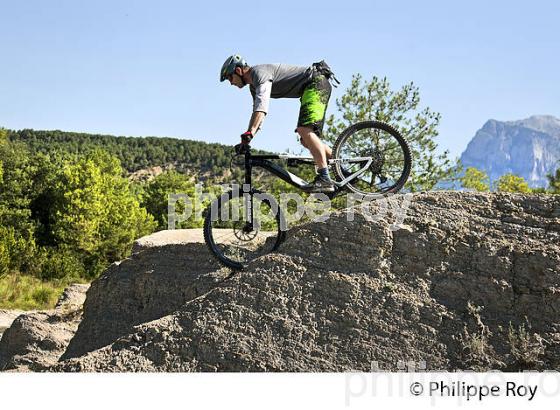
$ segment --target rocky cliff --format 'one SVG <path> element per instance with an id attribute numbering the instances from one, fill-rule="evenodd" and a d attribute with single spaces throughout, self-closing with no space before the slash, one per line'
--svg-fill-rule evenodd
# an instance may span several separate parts
<path id="1" fill-rule="evenodd" d="M 492 181 L 507 173 L 513 173 L 522 177 L 533 187 L 544 187 L 548 186 L 547 174 L 553 174 L 560 165 L 560 120 L 552 116 L 533 116 L 524 120 L 504 122 L 493 120 L 487 121 L 470 142 L 461 156 L 461 160 L 465 166 L 472 166 L 485 171 Z"/>
<path id="2" fill-rule="evenodd" d="M 354 221 L 348 221 L 349 210 L 338 212 L 323 223 L 311 223 L 293 228 L 279 252 L 259 258 L 241 273 L 218 267 L 202 243 L 164 244 L 160 233 L 157 241 L 143 241 L 131 258 L 111 266 L 88 290 L 81 323 L 58 363 L 45 367 L 51 371 L 303 371 L 396 370 L 401 362 L 415 362 L 418 368 L 443 370 L 462 369 L 488 370 L 555 369 L 560 368 L 560 196 L 437 192 L 414 194 L 406 210 L 405 222 L 396 231 L 391 212 L 382 218 L 371 218 L 379 209 L 375 202 L 370 210 L 355 209 Z M 9 360 L 4 339 L 0 340 L 0 357 Z"/>

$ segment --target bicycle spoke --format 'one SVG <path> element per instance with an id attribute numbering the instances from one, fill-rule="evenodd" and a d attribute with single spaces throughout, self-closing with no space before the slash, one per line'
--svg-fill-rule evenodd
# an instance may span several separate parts
<path id="1" fill-rule="evenodd" d="M 339 140 L 333 149 L 333 153 L 336 158 L 356 156 L 372 158 L 371 169 L 366 170 L 357 177 L 350 181 L 345 185 L 349 190 L 366 195 L 375 191 L 380 192 L 391 192 L 402 186 L 408 177 L 410 160 L 410 152 L 397 131 L 383 124 L 374 122 L 357 124 L 355 130 L 350 129 L 346 131 L 343 138 Z M 359 163 L 345 163 L 345 167 L 353 174 L 361 170 L 363 165 Z M 382 172 L 372 174 L 373 170 Z"/>
<path id="2" fill-rule="evenodd" d="M 279 209 L 278 205 L 271 206 L 270 200 L 250 202 L 253 207 L 252 216 L 254 224 L 250 230 L 244 231 L 249 225 L 245 222 L 248 203 L 244 197 L 233 197 L 231 193 L 229 198 L 219 200 L 217 216 L 213 219 L 210 212 L 205 221 L 205 237 L 210 239 L 208 243 L 210 248 L 222 264 L 238 269 L 257 257 L 267 254 L 277 247 L 283 236 L 280 227 L 279 211 L 272 212 Z M 229 220 L 237 214 L 242 219 L 238 221 Z"/>
<path id="3" fill-rule="evenodd" d="M 235 232 L 229 232 L 231 233 L 227 233 L 215 238 L 216 239 L 221 239 L 231 237 L 233 235 L 235 235 Z"/>

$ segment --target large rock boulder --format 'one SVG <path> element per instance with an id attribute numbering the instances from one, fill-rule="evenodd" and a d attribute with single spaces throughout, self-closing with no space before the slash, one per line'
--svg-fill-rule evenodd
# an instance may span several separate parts
<path id="1" fill-rule="evenodd" d="M 109 344 L 121 336 L 128 334 L 134 330 L 134 326 L 160 318 L 177 310 L 187 302 L 205 293 L 230 274 L 227 270 L 219 270 L 220 266 L 210 254 L 205 244 L 197 243 L 162 246 L 161 239 L 157 241 L 143 241 L 131 258 L 114 264 L 97 280 L 92 283 L 84 308 L 84 316 L 76 334 L 63 355 L 63 359 L 79 356 Z M 161 237 L 161 232 L 156 237 Z"/>
<path id="2" fill-rule="evenodd" d="M 465 369 L 488 370 L 552 369 L 560 367 L 560 301 L 560 196 L 434 192 L 413 195 L 409 205 L 402 194 L 395 197 L 401 212 L 379 217 L 380 203 L 374 203 L 371 210 L 357 208 L 336 213 L 323 223 L 311 223 L 293 228 L 278 253 L 258 258 L 243 271 L 231 274 L 225 269 L 218 269 L 202 244 L 162 246 L 141 251 L 122 263 L 111 267 L 90 289 L 84 309 L 84 318 L 62 361 L 50 370 L 61 371 L 337 371 L 381 369 L 393 370 L 412 360 L 420 368 L 439 370 Z M 395 216 L 405 216 L 405 220 L 395 224 Z"/>
<path id="3" fill-rule="evenodd" d="M 23 313 L 25 313 L 25 311 L 21 310 L 14 310 L 0 309 L 0 340 L 2 336 L 6 329 L 8 329 L 16 318 Z"/>
<path id="4" fill-rule="evenodd" d="M 65 289 L 54 310 L 21 313 L 11 324 L 0 341 L 0 370 L 35 371 L 45 370 L 57 362 L 68 345 L 76 330 L 81 319 L 82 307 L 89 285 L 75 284 Z"/>

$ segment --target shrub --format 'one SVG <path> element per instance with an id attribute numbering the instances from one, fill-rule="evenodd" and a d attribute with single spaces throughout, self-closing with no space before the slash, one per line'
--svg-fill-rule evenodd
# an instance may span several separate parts
<path id="1" fill-rule="evenodd" d="M 65 278 L 68 280 L 86 277 L 86 271 L 83 262 L 77 254 L 69 249 L 61 248 L 52 248 L 44 250 L 44 259 L 41 264 L 41 268 L 39 277 L 44 280 L 61 279 Z"/>
<path id="2" fill-rule="evenodd" d="M 460 179 L 461 183 L 463 187 L 469 189 L 473 189 L 479 192 L 486 192 L 490 190 L 490 183 L 488 175 L 485 172 L 481 171 L 474 167 L 468 167 L 465 172 L 465 173 Z"/>
<path id="3" fill-rule="evenodd" d="M 524 193 L 530 193 L 531 190 L 526 181 L 521 177 L 510 173 L 501 176 L 496 182 L 496 187 L 499 192 Z"/>
<path id="4" fill-rule="evenodd" d="M 55 297 L 55 291 L 51 288 L 40 286 L 32 291 L 31 296 L 34 301 L 39 305 L 43 306 L 49 304 Z"/>

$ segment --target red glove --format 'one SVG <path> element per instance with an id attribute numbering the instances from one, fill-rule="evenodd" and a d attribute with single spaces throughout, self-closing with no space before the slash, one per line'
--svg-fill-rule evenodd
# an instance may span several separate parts
<path id="1" fill-rule="evenodd" d="M 244 144 L 250 144 L 251 140 L 253 139 L 253 135 L 251 131 L 244 132 L 246 133 L 241 134 L 241 143 Z"/>
<path id="2" fill-rule="evenodd" d="M 238 154 L 244 154 L 248 153 L 250 149 L 249 145 L 253 137 L 252 132 L 248 131 L 242 134 L 241 135 L 241 143 L 236 145 L 234 148 L 235 148 L 235 152 Z"/>

